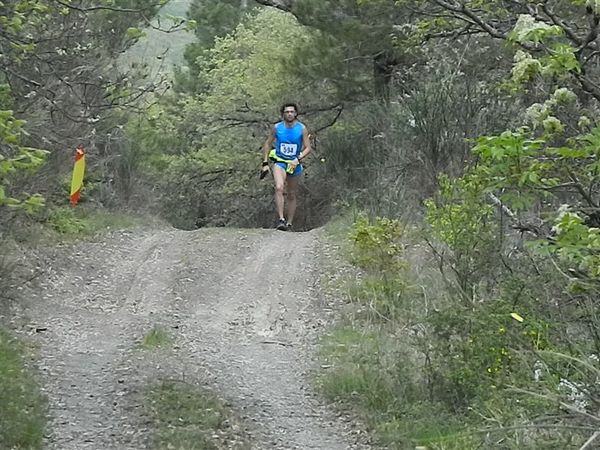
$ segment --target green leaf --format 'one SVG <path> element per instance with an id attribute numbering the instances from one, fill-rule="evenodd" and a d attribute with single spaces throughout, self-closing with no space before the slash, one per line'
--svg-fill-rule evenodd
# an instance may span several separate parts
<path id="1" fill-rule="evenodd" d="M 147 34 L 140 29 L 135 27 L 131 27 L 126 30 L 126 32 L 127 36 L 132 39 L 138 39 L 146 35 Z"/>
<path id="2" fill-rule="evenodd" d="M 548 150 L 550 154 L 560 156 L 564 158 L 575 159 L 579 159 L 588 157 L 592 156 L 587 149 L 582 148 L 562 147 L 557 148 L 552 148 Z"/>

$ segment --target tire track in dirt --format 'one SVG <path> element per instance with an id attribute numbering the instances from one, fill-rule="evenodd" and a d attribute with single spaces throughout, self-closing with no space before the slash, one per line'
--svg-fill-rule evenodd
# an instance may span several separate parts
<path id="1" fill-rule="evenodd" d="M 131 351 L 148 323 L 142 315 L 128 311 L 138 298 L 131 295 L 133 285 L 149 283 L 148 295 L 160 295 L 168 282 L 165 270 L 157 271 L 156 262 L 150 256 L 160 251 L 173 237 L 174 232 L 160 232 L 149 236 L 139 237 L 132 233 L 114 234 L 113 239 L 65 248 L 71 254 L 68 262 L 52 267 L 43 283 L 39 299 L 33 303 L 27 312 L 36 326 L 47 330 L 37 335 L 40 348 L 39 365 L 43 372 L 50 409 L 50 420 L 47 447 L 51 449 L 125 449 L 144 448 L 147 428 L 139 419 L 140 405 L 130 409 L 129 397 L 133 387 L 125 382 L 134 370 L 132 360 L 136 356 Z M 160 266 L 169 267 L 176 258 L 175 254 L 162 253 L 160 260 Z"/>
<path id="2" fill-rule="evenodd" d="M 196 351 L 211 381 L 228 400 L 242 409 L 246 420 L 257 425 L 250 432 L 259 448 L 288 449 L 324 449 L 328 450 L 361 448 L 349 435 L 351 431 L 349 424 L 342 424 L 325 411 L 310 387 L 311 353 L 314 348 L 322 312 L 321 299 L 318 290 L 319 275 L 318 262 L 319 239 L 318 232 L 290 233 L 263 231 L 222 245 L 238 245 L 238 250 L 230 250 L 221 256 L 223 265 L 215 275 L 216 282 L 191 260 L 188 271 L 191 281 L 184 291 L 188 304 L 193 305 L 186 325 L 195 329 L 197 333 L 183 333 L 192 339 L 185 346 Z"/>
<path id="3" fill-rule="evenodd" d="M 285 233 L 268 230 L 205 229 L 192 232 L 173 230 L 113 233 L 93 243 L 78 244 L 63 250 L 71 253 L 70 260 L 56 263 L 44 281 L 28 312 L 34 326 L 48 329 L 35 335 L 40 347 L 40 363 L 50 405 L 51 422 L 46 442 L 49 449 L 141 449 L 147 446 L 149 426 L 142 414 L 141 398 L 144 387 L 162 378 L 184 379 L 189 383 L 211 388 L 229 403 L 242 419 L 255 449 L 362 449 L 368 446 L 357 442 L 358 433 L 351 423 L 335 416 L 316 396 L 309 384 L 316 339 L 321 330 L 323 307 L 318 287 L 319 232 Z M 172 329 L 177 344 L 170 351 L 154 353 L 136 350 L 136 343 L 156 323 Z"/>

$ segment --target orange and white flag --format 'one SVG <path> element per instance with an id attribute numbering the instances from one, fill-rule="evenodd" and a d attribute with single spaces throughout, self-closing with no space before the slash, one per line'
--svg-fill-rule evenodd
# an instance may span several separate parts
<path id="1" fill-rule="evenodd" d="M 84 150 L 81 144 L 76 148 L 74 168 L 73 171 L 70 195 L 70 202 L 73 207 L 78 203 L 80 196 L 81 190 L 83 186 L 83 181 L 85 169 L 85 155 Z"/>

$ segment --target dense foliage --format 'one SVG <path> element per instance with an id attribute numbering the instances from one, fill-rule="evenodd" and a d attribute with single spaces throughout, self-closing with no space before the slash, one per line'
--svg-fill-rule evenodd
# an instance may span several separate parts
<path id="1" fill-rule="evenodd" d="M 596 308 L 600 279 L 600 128 L 597 122 L 600 93 L 598 37 L 600 5 L 587 0 L 342 0 L 191 1 L 187 17 L 155 20 L 163 3 L 136 0 L 58 1 L 0 1 L 0 232 L 24 213 L 43 212 L 27 220 L 43 221 L 68 215 L 48 212 L 65 203 L 72 148 L 83 142 L 90 160 L 84 200 L 100 208 L 136 207 L 159 214 L 178 227 L 271 225 L 271 185 L 258 179 L 260 147 L 283 101 L 296 100 L 316 146 L 302 188 L 298 227 L 320 226 L 332 215 L 361 211 L 352 230 L 354 261 L 365 276 L 351 294 L 359 306 L 352 326 L 332 334 L 331 356 L 338 365 L 338 376 L 322 382 L 328 394 L 362 408 L 383 441 L 402 449 L 421 443 L 432 448 L 578 448 L 594 444 L 597 420 L 600 331 Z M 175 69 L 171 80 L 148 76 L 161 60 L 161 54 L 144 64 L 128 62 L 126 50 L 144 37 L 144 27 L 176 29 L 195 26 L 195 42 L 186 48 L 184 65 Z M 347 345 L 359 349 L 354 353 L 343 352 Z"/>

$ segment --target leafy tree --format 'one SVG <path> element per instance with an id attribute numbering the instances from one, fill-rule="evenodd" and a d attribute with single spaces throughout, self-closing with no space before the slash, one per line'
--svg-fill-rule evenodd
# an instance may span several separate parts
<path id="1" fill-rule="evenodd" d="M 92 6 L 84 6 L 79 2 L 20 2 L 5 4 L 0 8 L 0 21 L 5 24 L 4 31 L 0 36 L 0 47 L 2 51 L 2 74 L 5 80 L 11 84 L 13 97 L 28 99 L 17 106 L 24 112 L 35 110 L 46 110 L 56 122 L 59 117 L 81 123 L 97 122 L 99 112 L 130 101 L 138 95 L 130 91 L 132 84 L 124 75 L 119 74 L 113 63 L 117 56 L 141 36 L 134 26 L 150 19 L 157 11 L 158 3 L 152 4 L 132 0 L 120 2 L 118 6 L 109 1 Z M 110 75 L 109 70 L 118 75 Z"/>
<path id="2" fill-rule="evenodd" d="M 7 85 L 0 85 L 0 211 L 10 208 L 24 209 L 28 212 L 33 212 L 44 204 L 43 198 L 39 194 L 32 195 L 12 192 L 11 180 L 37 169 L 43 164 L 46 152 L 39 149 L 21 146 L 20 142 L 25 122 L 14 117 L 13 111 L 7 109 L 9 101 L 8 97 L 9 89 Z"/>
<path id="3" fill-rule="evenodd" d="M 216 39 L 224 37 L 233 32 L 238 25 L 248 20 L 257 13 L 257 3 L 252 0 L 220 0 L 216 1 L 198 0 L 192 0 L 186 16 L 196 24 L 195 33 L 198 41 L 186 46 L 184 54 L 187 70 L 175 69 L 175 89 L 191 92 L 198 92 L 205 88 L 197 80 L 198 75 L 202 69 L 201 65 L 203 60 L 210 58 L 208 54 L 209 49 L 214 46 Z"/>
<path id="4" fill-rule="evenodd" d="M 217 38 L 224 37 L 233 32 L 238 25 L 244 22 L 246 16 L 256 14 L 254 10 L 258 5 L 254 0 L 220 0 L 216 1 L 200 0 L 193 0 L 188 11 L 188 17 L 196 22 L 198 26 L 195 31 L 199 44 L 205 47 L 211 47 Z"/>
<path id="5" fill-rule="evenodd" d="M 555 400 L 566 406 L 568 419 L 586 427 L 589 419 L 576 408 L 593 416 L 593 404 L 596 400 L 596 363 L 587 371 L 585 360 L 600 347 L 600 323 L 595 314 L 600 280 L 597 268 L 600 251 L 598 209 L 599 201 L 597 153 L 600 144 L 598 126 L 588 118 L 597 112 L 597 94 L 588 84 L 597 74 L 593 65 L 586 69 L 586 61 L 595 57 L 586 40 L 570 31 L 581 28 L 569 25 L 589 15 L 594 23 L 595 11 L 573 2 L 570 10 L 562 9 L 568 2 L 547 2 L 538 5 L 539 14 L 534 15 L 529 3 L 514 2 L 513 6 L 521 13 L 517 18 L 509 7 L 503 11 L 506 22 L 496 20 L 502 11 L 495 9 L 471 9 L 474 4 L 467 2 L 455 10 L 457 3 L 433 2 L 451 12 L 454 19 L 470 18 L 473 27 L 515 44 L 516 58 L 506 87 L 512 91 L 524 91 L 523 101 L 529 101 L 518 127 L 478 138 L 474 146 L 475 161 L 461 178 L 453 183 L 453 191 L 442 190 L 438 199 L 427 205 L 432 230 L 453 256 L 445 261 L 463 277 L 461 261 L 479 259 L 478 270 L 465 275 L 476 287 L 482 266 L 480 249 L 495 239 L 484 231 L 495 208 L 497 217 L 527 237 L 525 245 L 516 245 L 514 233 L 501 226 L 496 233 L 496 240 L 504 244 L 491 253 L 496 257 L 487 264 L 496 271 L 498 284 L 476 290 L 481 306 L 474 304 L 475 315 L 466 314 L 470 324 L 478 317 L 486 317 L 485 308 L 497 311 L 498 297 L 513 296 L 513 304 L 526 313 L 526 321 L 518 313 L 515 319 L 530 326 L 534 323 L 543 324 L 544 337 L 532 346 L 514 341 L 507 345 L 504 334 L 485 345 L 523 353 L 519 364 L 522 369 L 537 364 L 549 375 L 542 382 L 532 386 L 514 367 L 506 373 L 509 381 L 496 379 L 494 386 L 518 385 L 533 398 L 543 399 L 547 407 L 528 407 L 525 414 L 532 418 L 545 415 Z M 577 385 L 585 400 L 576 407 L 573 392 L 563 387 Z M 457 323 L 449 335 L 465 338 L 463 325 Z M 539 293 L 532 296 L 522 295 L 524 289 Z M 471 332 L 469 339 L 475 341 L 483 338 Z M 552 422 L 559 428 L 561 419 Z M 516 279 L 520 288 L 513 290 Z"/>
<path id="6" fill-rule="evenodd" d="M 203 87 L 192 94 L 179 93 L 164 98 L 161 104 L 150 110 L 151 127 L 142 126 L 134 132 L 144 134 L 140 138 L 158 153 L 154 161 L 157 167 L 168 167 L 161 173 L 169 175 L 161 184 L 169 198 L 186 198 L 185 213 L 176 213 L 174 201 L 164 197 L 167 215 L 176 219 L 179 225 L 186 228 L 211 224 L 270 225 L 270 217 L 266 215 L 266 208 L 270 208 L 270 188 L 264 183 L 258 185 L 253 168 L 259 164 L 260 146 L 264 139 L 268 128 L 278 116 L 281 103 L 290 99 L 301 99 L 302 120 L 306 120 L 305 110 L 311 113 L 308 125 L 311 130 L 328 119 L 319 117 L 319 108 L 310 108 L 329 96 L 328 83 L 322 83 L 319 89 L 305 84 L 297 74 L 289 69 L 295 49 L 313 44 L 313 37 L 291 15 L 268 9 L 264 9 L 237 26 L 233 33 L 216 40 L 213 47 L 206 50 L 205 57 L 198 60 L 197 82 Z M 165 130 L 172 142 L 165 151 L 173 156 L 162 157 L 156 143 L 165 142 Z M 249 201 L 255 203 L 258 209 L 248 208 Z M 182 200 L 177 200 L 180 209 Z"/>
<path id="7" fill-rule="evenodd" d="M 326 39 L 315 50 L 321 53 L 317 55 L 322 63 L 326 61 L 334 62 L 333 66 L 328 66 L 330 76 L 340 80 L 341 86 L 348 87 L 366 80 L 372 82 L 373 88 L 369 91 L 380 98 L 389 99 L 389 90 L 395 73 L 399 67 L 412 65 L 416 59 L 405 46 L 398 45 L 406 36 L 402 29 L 410 21 L 411 13 L 399 2 L 392 0 L 346 0 L 337 2 L 310 0 L 258 0 L 258 3 L 292 13 L 303 24 L 325 32 Z M 355 101 L 365 99 L 366 91 Z M 358 72 L 358 76 L 352 76 L 353 72 Z M 356 97 L 357 91 L 350 94 Z"/>
<path id="8" fill-rule="evenodd" d="M 71 150 L 81 142 L 99 165 L 103 164 L 111 151 L 112 135 L 124 121 L 123 112 L 143 106 L 142 100 L 161 86 L 162 81 L 145 79 L 144 68 L 126 69 L 116 58 L 144 35 L 138 26 L 154 26 L 151 20 L 166 0 L 150 2 L 138 0 L 100 0 L 93 3 L 78 1 L 21 1 L 0 3 L 0 81 L 9 85 L 14 115 L 26 121 L 22 142 L 26 145 L 47 148 L 50 152 L 47 169 L 39 173 L 46 192 L 53 193 L 61 192 L 60 174 L 71 168 Z M 186 25 L 179 19 L 164 31 L 180 28 Z M 92 171 L 96 164 L 90 164 Z"/>
<path id="9" fill-rule="evenodd" d="M 594 63 L 598 57 L 596 39 L 600 22 L 600 12 L 594 2 L 587 2 L 580 0 L 557 0 L 534 2 L 520 0 L 512 2 L 508 5 L 501 1 L 486 2 L 484 6 L 479 1 L 457 0 L 432 0 L 427 2 L 421 2 L 436 19 L 432 20 L 425 19 L 421 22 L 428 36 L 438 36 L 476 34 L 487 34 L 496 39 L 500 39 L 514 44 L 521 49 L 518 57 L 520 63 L 515 68 L 515 74 L 521 83 L 527 81 L 542 71 L 545 75 L 557 77 L 568 78 L 579 85 L 581 89 L 594 98 L 600 101 L 600 91 L 597 87 L 598 74 Z M 540 65 L 530 64 L 531 58 L 539 60 Z"/>

